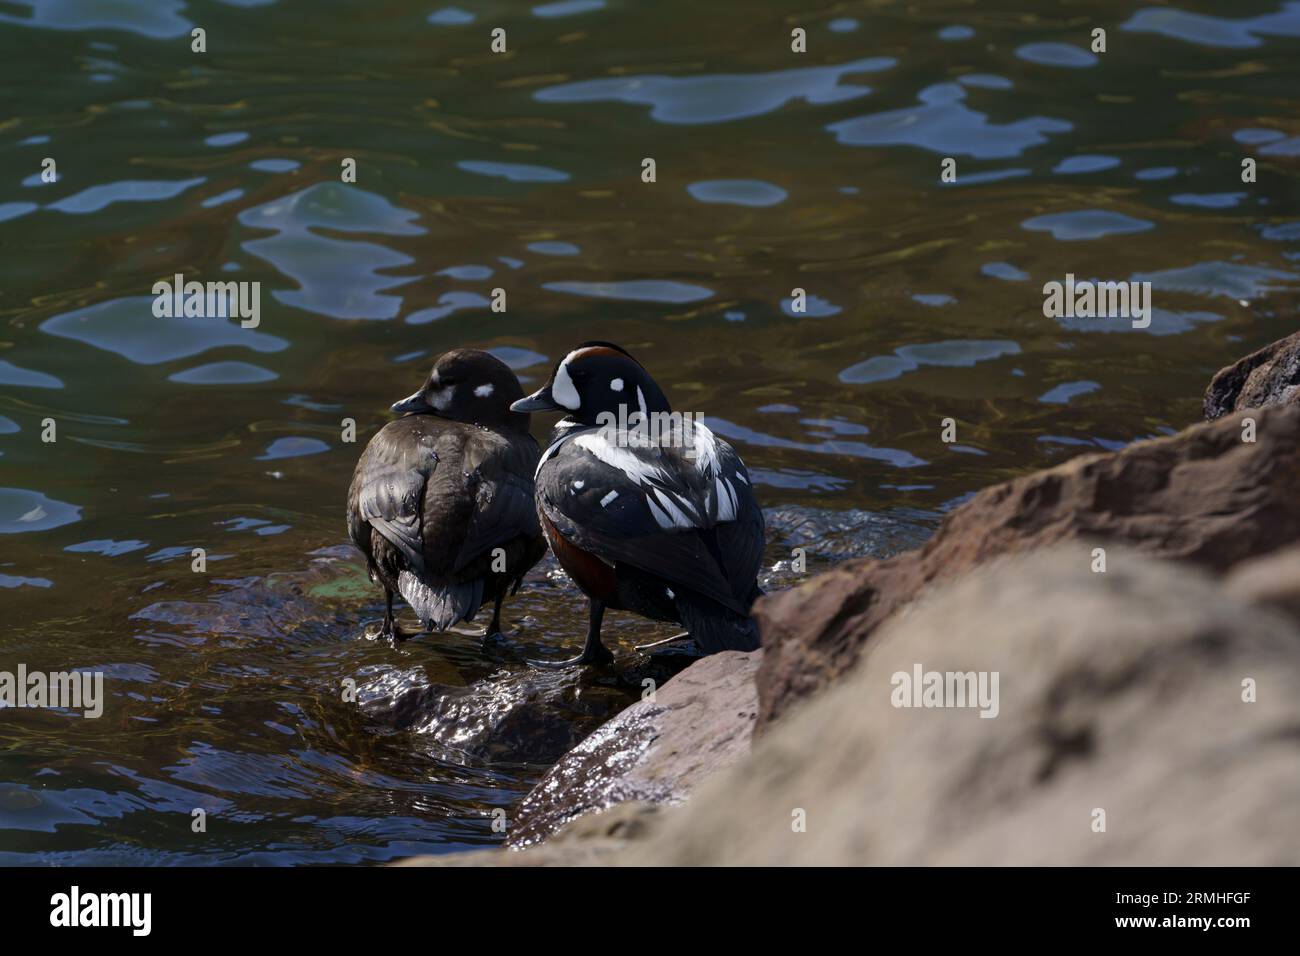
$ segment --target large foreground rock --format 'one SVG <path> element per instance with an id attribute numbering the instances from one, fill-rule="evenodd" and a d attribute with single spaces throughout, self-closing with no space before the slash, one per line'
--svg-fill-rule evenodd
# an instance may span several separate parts
<path id="1" fill-rule="evenodd" d="M 1300 852 L 1300 638 L 1294 620 L 1234 598 L 1209 575 L 1125 548 L 1111 548 L 1106 574 L 1091 572 L 1090 541 L 1003 561 L 928 595 L 881 629 L 852 675 L 777 726 L 757 744 L 751 758 L 707 782 L 685 808 L 666 812 L 663 825 L 618 858 L 631 864 L 918 864 L 1297 865 Z M 891 677 L 921 664 L 926 671 L 999 671 L 998 716 L 985 720 L 973 709 L 902 709 L 891 705 Z M 1243 680 L 1256 681 L 1257 702 L 1243 702 Z M 792 832 L 792 815 L 802 810 L 807 832 Z M 1105 812 L 1105 832 L 1093 831 L 1098 809 Z"/>
<path id="2" fill-rule="evenodd" d="M 656 690 L 653 699 L 644 699 L 622 711 L 566 754 L 522 801 L 511 822 L 507 844 L 516 848 L 538 842 L 578 817 L 625 802 L 680 803 L 702 779 L 748 754 L 757 707 L 754 677 L 762 654 L 730 651 L 700 659 Z"/>
<path id="3" fill-rule="evenodd" d="M 951 579 L 997 556 L 1088 536 L 1133 544 L 1148 555 L 1182 559 L 1217 572 L 1300 539 L 1300 404 L 1250 411 L 1256 423 L 1256 442 L 1243 442 L 1240 413 L 1192 427 L 1172 437 L 1136 443 L 1118 452 L 1080 456 L 1053 468 L 986 489 L 949 515 L 925 547 L 885 560 L 849 561 L 801 586 L 762 598 L 754 610 L 764 637 L 764 659 L 758 675 L 759 731 L 851 669 L 874 630 L 933 582 Z"/>
<path id="4" fill-rule="evenodd" d="M 1204 412 L 1207 420 L 1214 420 L 1234 411 L 1300 402 L 1300 331 L 1265 347 L 1220 370 L 1213 378 L 1204 396 Z"/>
<path id="5" fill-rule="evenodd" d="M 1230 593 L 1242 599 L 1257 603 L 1270 605 L 1289 614 L 1300 623 L 1300 546 L 1293 546 L 1262 557 L 1242 562 L 1233 569 L 1225 583 Z"/>

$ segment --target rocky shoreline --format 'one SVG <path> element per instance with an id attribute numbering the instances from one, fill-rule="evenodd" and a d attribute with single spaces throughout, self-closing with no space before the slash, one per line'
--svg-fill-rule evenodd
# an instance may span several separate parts
<path id="1" fill-rule="evenodd" d="M 765 649 L 703 658 L 607 723 L 563 757 L 514 811 L 505 849 L 416 858 L 413 865 L 950 864 L 1300 864 L 1300 834 L 1292 824 L 1300 790 L 1300 343 L 1299 332 L 1220 370 L 1206 391 L 1204 423 L 1110 453 L 1088 455 L 985 489 L 952 512 L 925 546 L 885 560 L 853 559 L 792 589 L 766 596 L 756 609 Z M 986 721 L 970 708 L 912 709 L 891 699 L 891 680 L 923 666 L 927 672 L 1000 674 L 997 716 Z"/>

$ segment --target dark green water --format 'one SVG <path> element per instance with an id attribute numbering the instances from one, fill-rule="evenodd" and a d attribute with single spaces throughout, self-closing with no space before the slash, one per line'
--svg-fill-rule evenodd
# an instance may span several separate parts
<path id="1" fill-rule="evenodd" d="M 990 482 L 1191 423 L 1210 373 L 1242 353 L 1294 330 L 1300 258 L 1300 4 L 845 2 L 466 3 L 459 17 L 437 2 L 0 0 L 0 670 L 86 668 L 107 674 L 104 716 L 0 709 L 0 863 L 351 862 L 493 844 L 492 809 L 509 808 L 563 750 L 633 697 L 600 681 L 526 671 L 516 656 L 576 650 L 586 615 L 578 594 L 548 559 L 507 607 L 510 641 L 485 653 L 472 634 L 423 639 L 395 649 L 364 637 L 381 608 L 345 546 L 343 499 L 360 445 L 342 442 L 340 421 L 353 417 L 364 442 L 446 347 L 493 347 L 530 383 L 579 340 L 608 338 L 634 351 L 675 400 L 734 442 L 753 472 L 770 524 L 768 587 L 791 584 L 790 549 L 807 547 L 812 570 L 851 554 L 887 554 L 921 540 L 954 502 Z M 1144 333 L 1121 321 L 1044 318 L 1042 284 L 1066 276 L 1153 282 L 1156 316 Z M 152 317 L 152 284 L 179 272 L 187 279 L 261 282 L 261 325 Z M 613 614 L 605 626 L 621 657 L 665 630 Z M 939 184 L 942 158 L 957 159 L 958 183 Z M 341 698 L 345 678 L 361 685 L 364 708 Z M 1107 53 L 1087 53 L 1095 26 L 1107 29 Z M 790 52 L 791 28 L 807 29 L 808 53 Z M 190 571 L 193 547 L 208 549 L 208 573 Z M 207 53 L 190 52 L 192 26 L 207 30 Z M 507 29 L 507 53 L 488 50 L 495 26 Z M 1241 182 L 1242 157 L 1258 161 L 1258 182 Z M 956 419 L 958 442 L 940 441 L 941 419 Z M 357 160 L 357 183 L 339 182 L 344 158 Z M 486 308 L 493 288 L 506 289 L 505 313 Z M 791 311 L 793 288 L 808 291 L 808 313 Z M 56 160 L 58 182 L 40 182 L 43 158 Z M 207 833 L 191 831 L 193 809 L 208 811 Z M 641 181 L 645 157 L 657 161 L 657 182 Z"/>

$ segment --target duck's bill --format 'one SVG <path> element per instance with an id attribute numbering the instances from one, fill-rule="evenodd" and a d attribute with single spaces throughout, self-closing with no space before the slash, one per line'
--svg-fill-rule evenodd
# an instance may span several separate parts
<path id="1" fill-rule="evenodd" d="M 432 408 L 425 399 L 423 389 L 391 405 L 390 410 L 395 413 L 420 412 L 432 412 Z"/>
<path id="2" fill-rule="evenodd" d="M 512 411 L 529 413 L 534 412 L 564 410 L 552 397 L 550 385 L 545 385 L 534 393 L 516 401 L 510 407 Z"/>

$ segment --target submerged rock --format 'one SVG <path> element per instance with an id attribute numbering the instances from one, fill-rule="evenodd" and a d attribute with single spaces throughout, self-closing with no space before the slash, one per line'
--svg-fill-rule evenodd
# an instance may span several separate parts
<path id="1" fill-rule="evenodd" d="M 639 701 L 596 730 L 555 765 L 521 803 L 510 828 L 507 844 L 516 848 L 538 842 L 576 818 L 623 802 L 678 803 L 703 779 L 747 753 L 757 707 L 754 677 L 762 651 L 750 653 L 727 651 L 701 659 L 657 689 L 653 698 Z"/>
<path id="2" fill-rule="evenodd" d="M 1242 560 L 1267 553 L 1300 539 L 1300 403 L 1250 411 L 1256 422 L 1256 442 L 1244 442 L 1240 413 L 1191 427 L 1174 436 L 1134 444 L 1116 453 L 1083 455 L 1061 465 L 985 489 L 951 513 L 925 547 L 887 560 L 850 560 L 798 587 L 761 598 L 754 608 L 764 639 L 764 658 L 758 674 L 759 712 L 758 732 L 851 669 L 876 628 L 932 583 L 955 577 L 994 557 L 1085 536 L 1132 544 L 1148 555 L 1184 559 L 1220 573 Z"/>
<path id="3" fill-rule="evenodd" d="M 306 568 L 235 579 L 213 578 L 213 588 L 197 598 L 154 602 L 133 614 L 131 619 L 170 626 L 192 635 L 196 643 L 212 640 L 252 640 L 308 638 L 348 629 L 355 624 L 355 606 L 371 594 L 371 587 L 353 551 L 345 546 L 333 546 L 314 551 Z"/>
<path id="4" fill-rule="evenodd" d="M 1252 408 L 1276 406 L 1300 401 L 1300 331 L 1246 356 L 1216 373 L 1206 391 L 1204 399 L 1205 419 L 1215 420 L 1231 412 Z"/>

